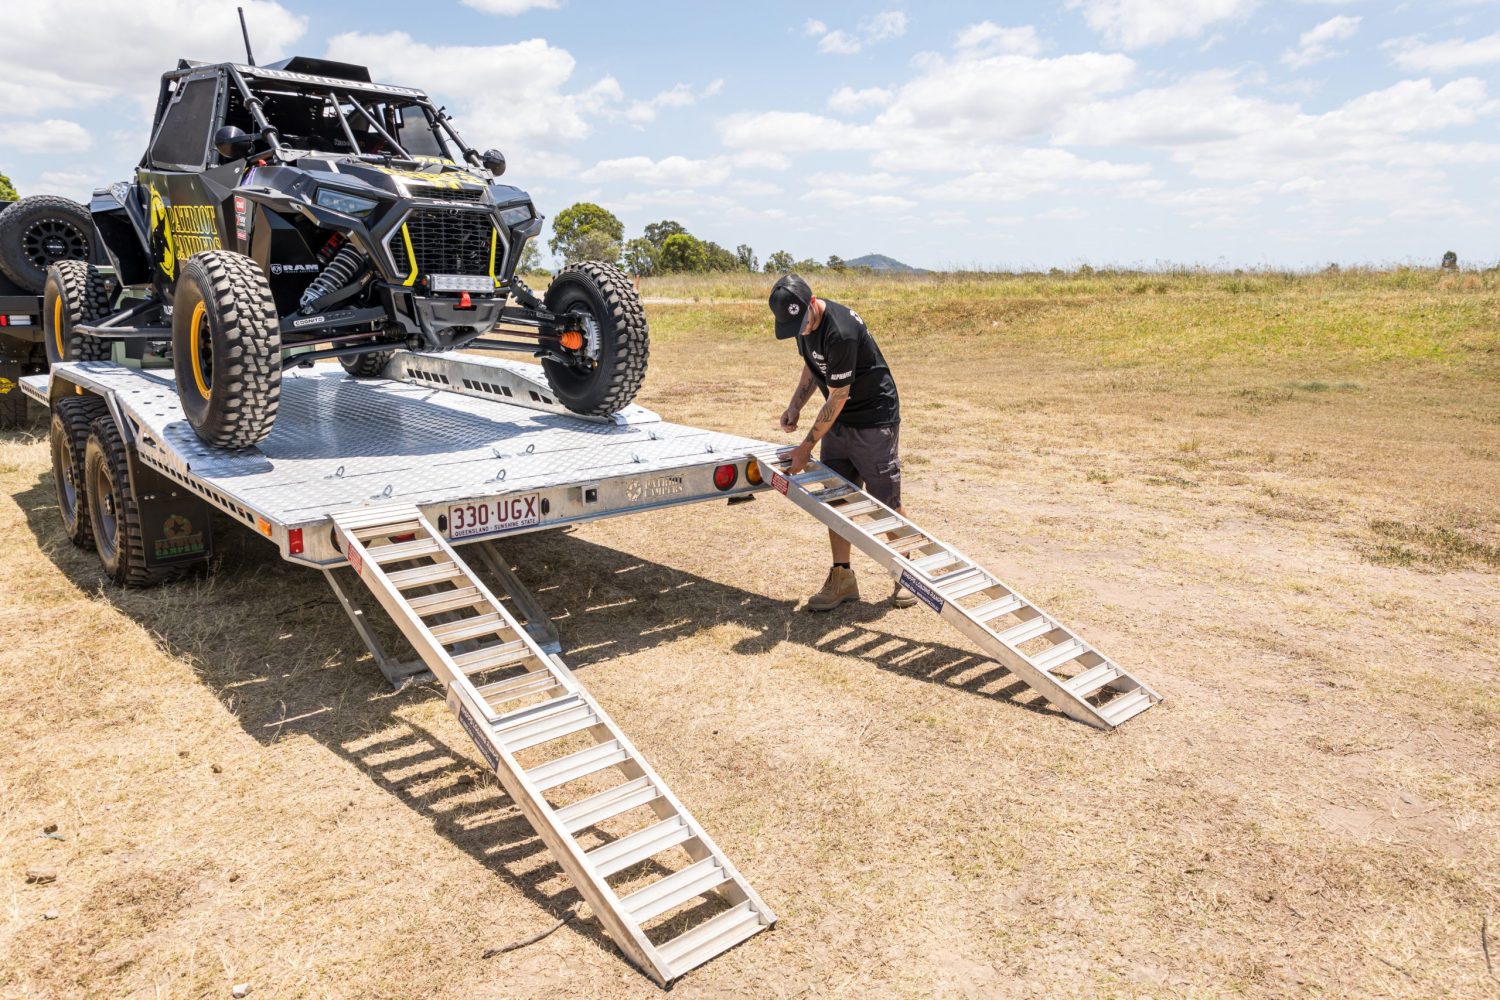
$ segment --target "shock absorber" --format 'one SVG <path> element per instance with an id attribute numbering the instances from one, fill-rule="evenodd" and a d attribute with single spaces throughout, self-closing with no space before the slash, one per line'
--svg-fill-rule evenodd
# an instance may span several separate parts
<path id="1" fill-rule="evenodd" d="M 311 313 L 318 300 L 348 284 L 365 266 L 366 258 L 352 243 L 344 243 L 327 263 L 324 269 L 305 289 L 300 300 L 300 312 Z"/>

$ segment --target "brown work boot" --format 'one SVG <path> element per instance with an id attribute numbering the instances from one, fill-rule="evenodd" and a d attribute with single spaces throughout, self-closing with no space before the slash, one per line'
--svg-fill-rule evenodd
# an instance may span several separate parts
<path id="1" fill-rule="evenodd" d="M 828 611 L 848 601 L 857 601 L 859 597 L 858 587 L 854 572 L 850 569 L 834 566 L 831 570 L 821 590 L 810 598 L 804 607 L 807 611 Z"/>
<path id="2" fill-rule="evenodd" d="M 892 597 L 892 602 L 894 607 L 899 608 L 905 608 L 913 606 L 917 603 L 917 597 L 898 583 L 897 582 Z"/>

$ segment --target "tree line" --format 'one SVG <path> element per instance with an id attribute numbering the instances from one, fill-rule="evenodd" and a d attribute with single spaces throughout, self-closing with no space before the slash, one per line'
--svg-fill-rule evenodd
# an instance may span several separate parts
<path id="1" fill-rule="evenodd" d="M 582 202 L 562 210 L 553 221 L 554 234 L 548 244 L 553 254 L 561 260 L 598 260 L 622 265 L 629 273 L 639 276 L 679 273 L 744 272 L 786 273 L 793 271 L 844 270 L 848 266 L 840 257 L 832 256 L 825 262 L 794 258 L 788 251 L 777 251 L 766 258 L 763 268 L 750 245 L 740 244 L 731 251 L 714 242 L 697 238 L 677 221 L 665 220 L 645 225 L 643 235 L 626 241 L 623 223 L 615 215 L 597 204 Z M 539 262 L 535 258 L 522 264 L 534 266 Z"/>

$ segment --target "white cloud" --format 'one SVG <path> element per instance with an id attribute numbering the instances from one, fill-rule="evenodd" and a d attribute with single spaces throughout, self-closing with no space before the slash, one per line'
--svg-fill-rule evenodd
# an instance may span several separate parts
<path id="1" fill-rule="evenodd" d="M 465 5 L 481 12 L 505 16 L 518 15 L 532 9 L 558 9 L 561 5 L 560 0 L 462 0 Z"/>
<path id="2" fill-rule="evenodd" d="M 680 108 L 694 105 L 701 99 L 714 96 L 721 92 L 723 87 L 723 79 L 716 79 L 700 90 L 696 90 L 690 85 L 683 83 L 675 84 L 672 88 L 659 92 L 650 99 L 634 101 L 623 113 L 626 120 L 638 126 L 653 122 L 662 108 Z"/>
<path id="3" fill-rule="evenodd" d="M 906 186 L 910 183 L 907 178 L 884 172 L 864 173 L 834 172 L 820 172 L 809 175 L 806 179 L 809 184 L 819 188 L 829 187 L 870 190 L 888 190 Z"/>
<path id="4" fill-rule="evenodd" d="M 1090 27 L 1099 32 L 1111 43 L 1127 49 L 1137 49 L 1157 45 L 1177 39 L 1198 37 L 1209 25 L 1226 20 L 1244 18 L 1257 4 L 1258 0 L 1069 0 L 1069 7 L 1081 8 Z"/>
<path id="5" fill-rule="evenodd" d="M 730 158 L 737 169 L 759 169 L 775 171 L 787 171 L 791 165 L 790 157 L 782 153 L 763 150 L 748 149 L 736 153 Z"/>
<path id="6" fill-rule="evenodd" d="M 1418 38 L 1395 39 L 1385 44 L 1396 64 L 1406 69 L 1443 73 L 1500 62 L 1500 31 L 1493 34 L 1470 40 L 1454 39 L 1428 43 Z"/>
<path id="7" fill-rule="evenodd" d="M 868 109 L 883 107 L 889 104 L 894 95 L 889 89 L 875 87 L 856 90 L 848 86 L 842 86 L 828 98 L 826 105 L 829 110 L 841 114 L 852 115 Z"/>
<path id="8" fill-rule="evenodd" d="M 1041 46 L 1034 27 L 1030 26 L 1011 28 L 999 26 L 989 21 L 983 21 L 967 27 L 958 34 L 955 45 L 959 50 L 973 50 L 991 53 L 1002 53 L 1032 56 L 1040 54 Z"/>
<path id="9" fill-rule="evenodd" d="M 376 35 L 353 32 L 335 36 L 328 43 L 327 57 L 368 65 L 377 79 L 431 89 L 432 94 L 451 103 L 466 140 L 480 148 L 503 143 L 509 148 L 547 148 L 584 138 L 593 130 L 593 120 L 617 108 L 625 97 L 617 81 L 607 75 L 581 90 L 566 91 L 576 65 L 571 54 L 540 39 L 490 46 L 446 46 L 421 43 L 402 31 Z M 511 156 L 512 165 L 532 176 L 525 157 Z"/>
<path id="10" fill-rule="evenodd" d="M 95 189 L 106 185 L 119 177 L 108 177 L 94 171 L 82 170 L 67 170 L 65 171 L 47 171 L 42 173 L 35 184 L 27 187 L 25 194 L 54 194 L 63 196 L 86 204 Z"/>
<path id="11" fill-rule="evenodd" d="M 66 120 L 50 119 L 42 121 L 22 121 L 0 122 L 0 148 L 24 154 L 55 154 L 76 153 L 88 150 L 94 144 L 91 135 L 78 123 Z"/>
<path id="12" fill-rule="evenodd" d="M 1286 51 L 1282 57 L 1282 62 L 1294 68 L 1300 68 L 1342 54 L 1332 48 L 1332 43 L 1349 39 L 1356 33 L 1362 19 L 1357 16 L 1338 15 L 1327 20 L 1300 35 L 1297 47 Z"/>
<path id="13" fill-rule="evenodd" d="M 653 186 L 710 187 L 722 184 L 729 176 L 731 168 L 726 158 L 694 159 L 673 155 L 656 161 L 643 155 L 602 161 L 580 174 L 581 179 L 587 182 L 626 182 Z"/>
<path id="14" fill-rule="evenodd" d="M 801 196 L 801 200 L 814 202 L 846 212 L 855 211 L 878 212 L 909 209 L 915 206 L 916 202 L 908 198 L 885 194 L 866 194 L 854 192 L 839 188 L 816 188 L 808 191 Z"/>
<path id="15" fill-rule="evenodd" d="M 879 145 L 879 140 L 868 126 L 854 126 L 826 117 L 804 112 L 773 112 L 735 114 L 721 121 L 719 128 L 724 143 L 731 148 L 788 154 L 802 152 L 812 152 L 832 146 L 845 149 L 869 149 Z"/>
<path id="16" fill-rule="evenodd" d="M 809 35 L 818 39 L 818 50 L 823 53 L 852 55 L 858 53 L 868 44 L 875 44 L 902 36 L 906 33 L 908 22 L 906 14 L 899 11 L 885 11 L 877 14 L 861 22 L 856 30 L 830 29 L 825 22 L 815 19 L 806 20 L 803 30 Z"/>
<path id="17" fill-rule="evenodd" d="M 51 0 L 26 8 L 25 15 L 8 17 L 0 39 L 0 96 L 10 108 L 13 94 L 24 87 L 20 107 L 79 107 L 124 95 L 154 108 L 161 74 L 175 67 L 179 57 L 208 61 L 241 60 L 244 52 L 238 20 L 231 6 L 212 0 L 156 0 L 141 4 L 123 4 L 109 0 Z M 242 0 L 255 49 L 264 62 L 280 57 L 305 32 L 307 20 L 271 0 Z M 143 126 L 140 145 L 147 142 Z"/>
<path id="18" fill-rule="evenodd" d="M 1146 165 L 1112 163 L 1086 160 L 1066 151 L 1053 149 L 1016 148 L 1009 150 L 993 150 L 988 156 L 985 168 L 935 185 L 925 192 L 931 198 L 964 202 L 1000 202 L 1017 201 L 1039 193 L 1059 190 L 1068 182 L 1084 181 L 1095 182 L 1124 181 L 1143 177 L 1150 171 Z"/>

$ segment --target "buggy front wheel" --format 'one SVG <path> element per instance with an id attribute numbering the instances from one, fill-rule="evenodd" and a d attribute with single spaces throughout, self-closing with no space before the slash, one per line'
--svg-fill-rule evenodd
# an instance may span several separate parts
<path id="1" fill-rule="evenodd" d="M 585 317 L 584 342 L 577 361 L 568 363 L 549 358 L 542 361 L 550 388 L 567 408 L 580 414 L 606 416 L 623 409 L 631 403 L 643 383 L 649 355 L 649 331 L 640 299 L 627 275 L 616 266 L 588 261 L 567 264 L 549 284 L 544 300 L 547 309 L 555 313 L 577 312 Z"/>

